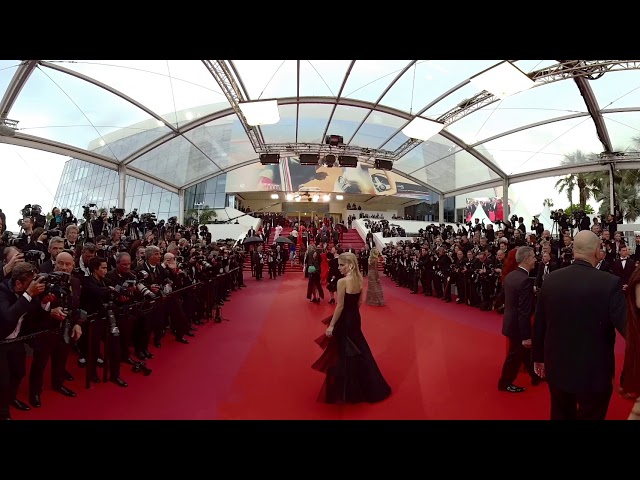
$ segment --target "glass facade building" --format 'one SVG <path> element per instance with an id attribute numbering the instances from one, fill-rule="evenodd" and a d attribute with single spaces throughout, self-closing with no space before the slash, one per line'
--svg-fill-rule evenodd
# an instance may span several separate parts
<path id="1" fill-rule="evenodd" d="M 83 206 L 92 203 L 99 209 L 103 208 L 107 210 L 113 207 L 123 208 L 128 212 L 137 207 L 139 213 L 154 212 L 159 220 L 178 215 L 179 207 L 179 200 L 178 195 L 142 180 L 127 176 L 126 181 L 125 206 L 118 205 L 118 172 L 110 169 L 76 159 L 70 159 L 65 164 L 54 200 L 54 207 L 70 209 L 76 217 L 80 218 L 83 213 Z"/>

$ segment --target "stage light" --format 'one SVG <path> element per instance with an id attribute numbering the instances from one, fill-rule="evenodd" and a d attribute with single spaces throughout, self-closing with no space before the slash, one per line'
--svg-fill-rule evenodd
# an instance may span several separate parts
<path id="1" fill-rule="evenodd" d="M 415 117 L 409 124 L 402 129 L 403 134 L 412 139 L 427 141 L 442 130 L 445 124 L 420 117 Z"/>
<path id="2" fill-rule="evenodd" d="M 386 160 L 376 159 L 374 163 L 375 168 L 377 169 L 390 171 L 393 167 L 393 162 L 388 160 Z"/>
<path id="3" fill-rule="evenodd" d="M 342 167 L 357 167 L 358 163 L 358 158 L 354 156 L 339 156 L 338 159 L 339 165 Z"/>
<path id="4" fill-rule="evenodd" d="M 292 201 L 294 197 L 293 194 L 289 193 L 287 194 L 286 195 L 286 200 L 288 201 Z"/>
<path id="5" fill-rule="evenodd" d="M 332 154 L 329 154 L 324 157 L 324 162 L 325 166 L 330 167 L 328 168 L 333 167 L 336 161 L 336 156 Z"/>
<path id="6" fill-rule="evenodd" d="M 262 101 L 242 102 L 238 104 L 248 124 L 252 126 L 274 124 L 279 122 L 280 118 L 277 100 L 260 100 Z"/>
<path id="7" fill-rule="evenodd" d="M 280 155 L 276 153 L 272 154 L 261 154 L 260 157 L 260 163 L 264 165 L 279 164 L 280 160 Z"/>
<path id="8" fill-rule="evenodd" d="M 340 194 L 339 194 L 337 195 L 336 196 L 336 200 L 340 201 L 344 199 L 344 196 Z"/>
<path id="9" fill-rule="evenodd" d="M 275 193 L 271 194 L 271 199 L 279 199 L 279 195 Z"/>
<path id="10" fill-rule="evenodd" d="M 318 194 L 314 194 L 312 198 L 313 202 L 318 202 L 320 197 Z"/>
<path id="11" fill-rule="evenodd" d="M 331 200 L 331 196 L 330 194 L 326 194 L 323 196 L 323 200 L 326 202 L 330 201 Z"/>
<path id="12" fill-rule="evenodd" d="M 343 144 L 343 137 L 338 135 L 326 135 L 325 138 L 325 143 L 331 146 L 338 146 Z"/>
<path id="13" fill-rule="evenodd" d="M 311 165 L 311 166 L 315 165 L 317 166 L 319 164 L 320 158 L 319 154 L 300 154 L 299 156 L 299 160 L 301 165 Z"/>

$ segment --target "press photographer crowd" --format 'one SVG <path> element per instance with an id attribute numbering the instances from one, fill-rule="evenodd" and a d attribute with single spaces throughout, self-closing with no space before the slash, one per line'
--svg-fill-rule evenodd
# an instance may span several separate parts
<path id="1" fill-rule="evenodd" d="M 515 258 L 516 247 L 531 246 L 535 252 L 537 264 L 530 274 L 534 279 L 535 290 L 539 290 L 547 274 L 557 269 L 570 265 L 573 261 L 573 250 L 572 245 L 574 232 L 589 229 L 601 238 L 600 262 L 596 268 L 610 272 L 622 278 L 625 285 L 640 261 L 640 235 L 636 233 L 634 246 L 628 246 L 621 232 L 617 231 L 618 223 L 613 214 L 601 220 L 597 216 L 592 221 L 584 212 L 578 211 L 570 216 L 558 209 L 551 216 L 553 224 L 550 230 L 534 217 L 529 232 L 522 218 L 514 215 L 507 221 L 497 221 L 486 225 L 478 221 L 446 226 L 433 224 L 419 231 L 412 241 L 399 241 L 396 245 L 390 244 L 381 251 L 385 259 L 384 272 L 394 280 L 398 287 L 407 287 L 412 294 L 418 294 L 420 285 L 424 296 L 435 296 L 446 302 L 451 302 L 453 285 L 457 293 L 456 303 L 502 313 L 504 309 L 504 294 L 502 290 L 502 282 L 507 273 L 518 267 Z M 371 231 L 390 231 L 389 225 L 384 225 L 385 221 L 381 221 L 379 225 L 371 225 Z"/>
<path id="2" fill-rule="evenodd" d="M 0 419 L 11 419 L 10 408 L 26 411 L 43 406 L 43 378 L 50 359 L 52 391 L 73 398 L 77 394 L 64 383 L 75 380 L 67 369 L 69 353 L 76 355 L 77 365 L 85 369 L 84 386 L 109 381 L 123 388 L 128 386 L 121 368 L 146 376 L 152 374 L 150 343 L 159 349 L 166 334 L 185 346 L 204 322 L 222 322 L 221 308 L 230 300 L 231 292 L 245 287 L 242 270 L 244 251 L 232 239 L 213 241 L 207 227 L 190 218 L 181 226 L 176 217 L 158 221 L 153 213 L 126 212 L 118 207 L 100 213 L 94 204 L 84 205 L 80 220 L 68 209 L 53 208 L 49 222 L 38 205 L 27 205 L 21 210 L 20 231 L 16 236 L 7 229 L 5 215 L 0 211 L 0 250 L 2 254 L 0 288 Z M 28 404 L 18 398 L 18 391 L 26 372 L 27 347 L 33 353 L 28 379 Z"/>

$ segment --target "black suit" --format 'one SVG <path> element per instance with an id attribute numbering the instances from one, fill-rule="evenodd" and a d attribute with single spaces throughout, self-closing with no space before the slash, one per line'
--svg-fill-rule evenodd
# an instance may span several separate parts
<path id="1" fill-rule="evenodd" d="M 24 343 L 19 342 L 0 345 L 0 420 L 4 419 L 9 417 L 9 403 L 15 399 L 20 384 L 26 373 L 26 353 Z M 2 281 L 0 285 L 0 339 L 5 339 L 10 336 L 16 331 L 21 316 L 29 316 L 40 309 L 38 300 L 33 298 L 30 302 L 23 294 L 15 294 L 9 281 Z M 20 329 L 16 336 L 20 336 Z"/>
<path id="2" fill-rule="evenodd" d="M 534 303 L 533 280 L 525 269 L 519 267 L 507 275 L 504 280 L 503 286 L 505 298 L 505 303 L 502 334 L 509 339 L 509 346 L 498 385 L 499 389 L 504 390 L 515 381 L 521 364 L 525 365 L 533 380 L 538 380 L 533 370 L 533 366 L 529 349 L 523 345 L 521 341 L 531 339 L 531 319 Z"/>
<path id="3" fill-rule="evenodd" d="M 615 366 L 614 347 L 617 329 L 624 337 L 626 318 L 626 305 L 619 278 L 609 273 L 598 270 L 585 261 L 576 260 L 573 264 L 549 274 L 546 278 L 539 295 L 534 325 L 533 360 L 544 365 L 551 396 L 551 419 L 605 419 L 612 391 Z"/>
<path id="4" fill-rule="evenodd" d="M 621 278 L 621 285 L 627 285 L 630 278 L 635 269 L 635 261 L 631 257 L 627 257 L 625 262 L 625 266 L 623 268 L 622 260 L 618 259 L 614 260 L 611 266 L 611 273 Z"/>
<path id="5" fill-rule="evenodd" d="M 58 390 L 64 386 L 66 363 L 70 348 L 65 342 L 62 335 L 52 335 L 38 336 L 30 343 L 33 349 L 33 361 L 30 368 L 29 383 L 30 397 L 42 394 L 44 372 L 49 359 L 51 357 L 51 382 L 53 390 Z M 62 323 L 50 316 L 50 311 L 60 305 L 57 301 L 53 301 L 48 312 L 41 309 L 37 314 L 34 322 L 28 322 L 29 333 L 37 332 L 61 327 Z M 79 314 L 81 285 L 79 280 L 71 275 L 69 279 L 71 294 L 71 310 L 75 313 L 76 317 L 72 323 L 76 323 Z"/>

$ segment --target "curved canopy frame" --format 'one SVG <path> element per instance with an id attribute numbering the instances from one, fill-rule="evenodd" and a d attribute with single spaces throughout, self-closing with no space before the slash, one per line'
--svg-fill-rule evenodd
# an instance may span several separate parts
<path id="1" fill-rule="evenodd" d="M 574 83 L 586 107 L 586 112 L 578 112 L 534 122 L 489 136 L 473 143 L 468 143 L 445 128 L 470 114 L 497 101 L 491 93 L 484 91 L 459 103 L 435 119 L 446 124 L 440 135 L 457 147 L 448 156 L 465 151 L 494 173 L 498 178 L 443 191 L 422 180 L 416 175 L 424 166 L 409 172 L 392 169 L 396 173 L 448 197 L 491 187 L 502 186 L 505 182 L 514 183 L 575 172 L 606 170 L 611 162 L 618 168 L 638 168 L 638 159 L 633 156 L 612 158 L 614 147 L 603 115 L 614 113 L 640 112 L 640 107 L 601 108 L 589 81 L 612 71 L 640 70 L 640 60 L 564 60 L 527 74 L 539 86 L 554 82 L 570 80 Z M 180 126 L 175 125 L 134 98 L 94 78 L 54 62 L 26 60 L 19 64 L 0 101 L 0 121 L 9 126 L 12 108 L 35 70 L 39 68 L 47 68 L 76 78 L 100 88 L 133 105 L 168 129 L 167 133 L 140 148 L 119 161 L 90 150 L 16 131 L 14 136 L 0 135 L 0 142 L 62 154 L 116 170 L 125 166 L 128 174 L 175 192 L 216 176 L 259 161 L 259 155 L 238 164 L 222 167 L 201 151 L 215 167 L 215 171 L 181 184 L 175 184 L 149 174 L 132 165 L 136 159 L 180 136 L 200 150 L 185 134 L 207 123 L 238 114 L 237 105 L 199 117 Z M 527 173 L 509 174 L 487 156 L 479 146 L 513 134 L 556 123 L 590 116 L 603 149 L 601 162 L 582 165 L 570 165 L 539 170 Z M 385 104 L 384 99 L 391 90 L 416 64 L 417 60 L 408 61 L 393 77 L 374 101 L 342 96 L 357 61 L 351 60 L 336 96 L 300 96 L 300 61 L 297 61 L 297 96 L 277 98 L 278 105 L 296 105 L 295 145 L 298 140 L 298 125 L 300 121 L 300 107 L 304 105 L 329 105 L 331 109 L 322 138 L 326 135 L 338 107 L 356 107 L 367 111 L 345 144 L 355 147 L 352 143 L 372 114 L 378 112 L 402 119 L 401 125 L 376 148 L 381 151 L 412 119 L 423 115 L 438 103 L 449 98 L 471 83 L 470 77 L 451 88 L 414 113 L 408 112 Z M 223 80 L 235 89 L 236 101 L 252 100 L 234 61 L 202 61 L 219 82 Z M 393 151 L 397 161 L 422 142 L 410 139 Z M 256 139 L 268 148 L 261 131 L 257 128 Z M 432 163 L 438 162 L 448 157 L 441 156 Z"/>

